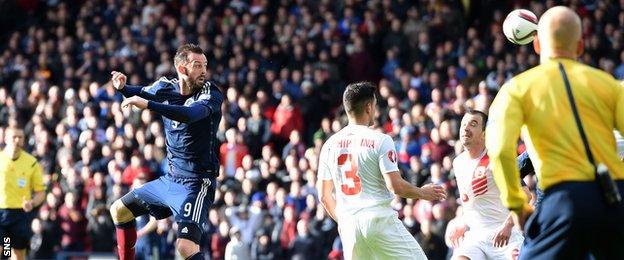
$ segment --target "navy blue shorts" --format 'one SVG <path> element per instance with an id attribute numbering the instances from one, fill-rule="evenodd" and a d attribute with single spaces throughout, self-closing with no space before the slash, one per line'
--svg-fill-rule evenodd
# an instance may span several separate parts
<path id="1" fill-rule="evenodd" d="M 0 209 L 0 239 L 7 237 L 11 237 L 11 247 L 15 249 L 26 249 L 29 245 L 30 237 L 32 236 L 31 225 L 31 219 L 30 214 L 25 213 L 22 209 Z"/>
<path id="2" fill-rule="evenodd" d="M 176 178 L 169 175 L 165 175 L 155 180 L 149 182 L 139 188 L 133 190 L 122 198 L 122 202 L 132 212 L 134 216 L 149 214 L 159 219 L 166 218 L 173 215 L 178 225 L 178 237 L 191 240 L 199 244 L 201 237 L 202 224 L 206 222 L 208 209 L 213 204 L 216 186 L 216 180 L 213 178 L 198 178 L 188 179 Z"/>
<path id="3" fill-rule="evenodd" d="M 588 259 L 590 252 L 595 259 L 624 259 L 624 203 L 614 206 L 607 206 L 598 184 L 594 182 L 564 182 L 551 187 L 545 191 L 542 202 L 531 217 L 527 221 L 525 228 L 525 243 L 520 252 L 520 259 L 526 260 L 541 259 L 576 259 L 583 260 Z M 617 181 L 617 186 L 624 197 L 624 181 Z"/>

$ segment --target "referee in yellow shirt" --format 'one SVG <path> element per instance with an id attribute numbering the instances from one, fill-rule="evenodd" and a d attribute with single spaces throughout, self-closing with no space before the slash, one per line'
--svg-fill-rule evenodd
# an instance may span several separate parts
<path id="1" fill-rule="evenodd" d="M 10 127 L 5 132 L 5 140 L 6 146 L 4 150 L 0 152 L 0 237 L 6 242 L 4 238 L 9 236 L 12 256 L 12 259 L 25 259 L 25 253 L 28 246 L 31 235 L 31 219 L 28 213 L 35 207 L 39 206 L 45 200 L 45 188 L 43 184 L 42 170 L 35 157 L 22 150 L 25 138 L 23 130 L 18 128 Z"/>
<path id="2" fill-rule="evenodd" d="M 550 9 L 543 14 L 538 25 L 538 35 L 534 42 L 534 48 L 540 55 L 540 65 L 517 76 L 503 86 L 490 107 L 490 122 L 487 128 L 486 143 L 493 169 L 495 181 L 501 192 L 501 198 L 505 206 L 515 213 L 517 222 L 525 229 L 525 245 L 520 253 L 520 259 L 584 259 L 590 252 L 598 259 L 624 259 L 624 204 L 620 202 L 614 205 L 607 204 L 600 185 L 595 180 L 595 169 L 589 160 L 576 122 L 563 77 L 566 74 L 595 163 L 606 165 L 620 192 L 624 197 L 624 164 L 618 159 L 613 129 L 624 132 L 624 89 L 611 75 L 575 61 L 584 48 L 581 36 L 581 21 L 577 14 L 567 7 L 558 6 Z M 516 146 L 521 130 L 539 180 L 539 187 L 546 192 L 534 215 L 521 188 L 516 160 Z"/>

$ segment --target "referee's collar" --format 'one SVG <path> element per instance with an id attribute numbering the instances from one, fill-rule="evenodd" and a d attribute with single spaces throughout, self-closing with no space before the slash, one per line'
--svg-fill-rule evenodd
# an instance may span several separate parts
<path id="1" fill-rule="evenodd" d="M 20 158 L 23 152 L 24 152 L 23 149 L 21 149 L 16 158 L 12 158 L 10 154 L 9 155 L 5 146 L 5 149 L 2 150 L 1 154 L 9 159 L 10 159 L 15 162 L 16 161 Z"/>

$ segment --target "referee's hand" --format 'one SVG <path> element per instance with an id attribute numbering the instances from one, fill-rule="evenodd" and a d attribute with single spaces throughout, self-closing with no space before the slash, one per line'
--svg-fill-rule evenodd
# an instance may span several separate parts
<path id="1" fill-rule="evenodd" d="M 26 197 L 22 197 L 22 207 L 25 212 L 30 212 L 33 208 L 32 202 L 31 200 L 27 200 Z"/>

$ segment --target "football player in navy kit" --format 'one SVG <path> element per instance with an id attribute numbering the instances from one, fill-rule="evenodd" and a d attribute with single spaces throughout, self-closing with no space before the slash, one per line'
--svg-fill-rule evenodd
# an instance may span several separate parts
<path id="1" fill-rule="evenodd" d="M 199 246 L 202 231 L 201 226 L 206 219 L 209 206 L 213 203 L 219 167 L 216 133 L 222 116 L 221 107 L 223 100 L 223 94 L 214 83 L 207 81 L 207 59 L 200 47 L 192 44 L 185 44 L 178 48 L 174 58 L 174 64 L 178 79 L 161 78 L 148 87 L 126 85 L 126 75 L 115 71 L 111 73 L 114 87 L 125 96 L 122 107 L 136 107 L 140 109 L 148 109 L 162 115 L 166 136 L 167 157 L 169 169 L 169 173 L 130 192 L 113 203 L 111 207 L 111 214 L 117 228 L 118 253 L 121 260 L 134 259 L 134 248 L 136 240 L 135 218 L 147 213 L 159 219 L 173 215 L 178 225 L 176 248 L 184 259 L 204 259 Z"/>

